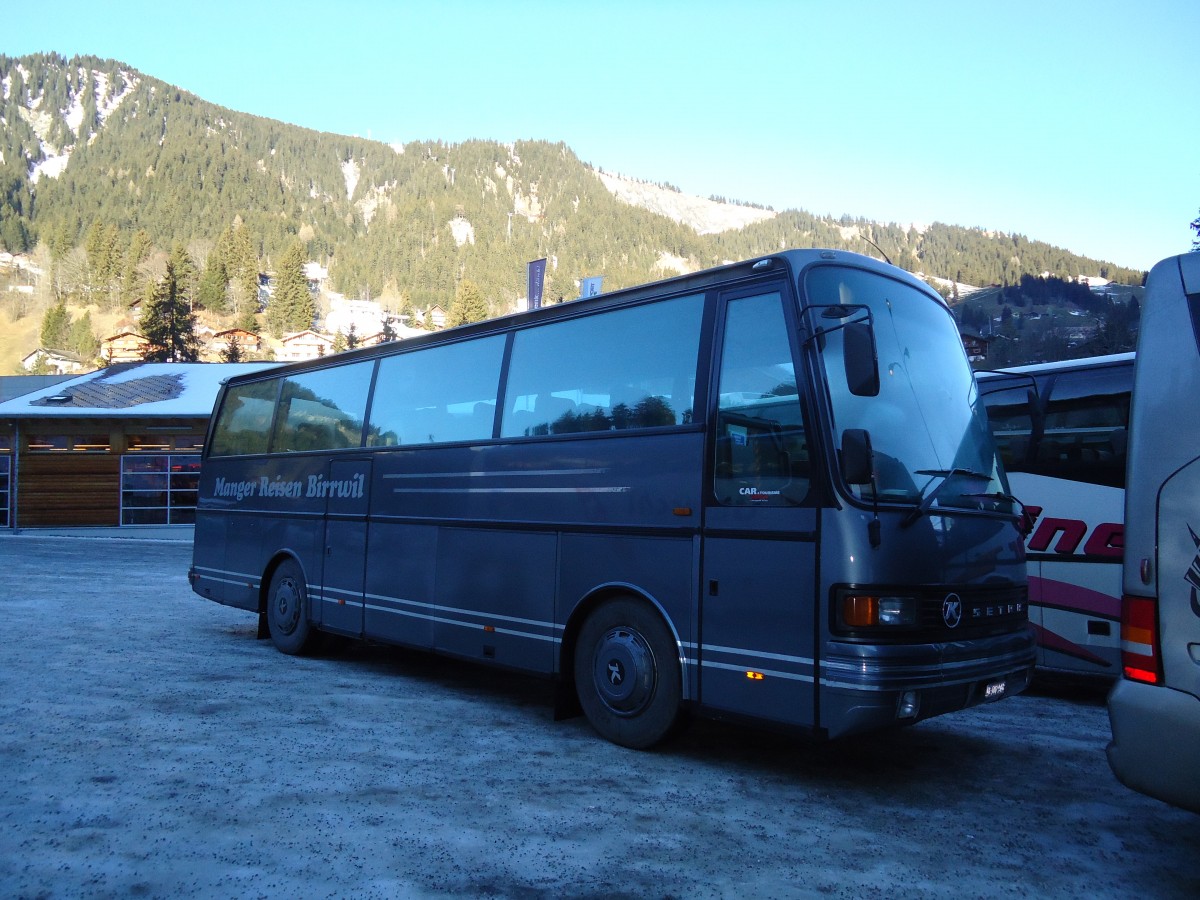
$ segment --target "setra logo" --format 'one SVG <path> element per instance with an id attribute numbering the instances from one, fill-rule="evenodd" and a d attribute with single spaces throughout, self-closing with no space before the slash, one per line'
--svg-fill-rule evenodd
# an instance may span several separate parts
<path id="1" fill-rule="evenodd" d="M 962 599 L 955 593 L 951 593 L 943 600 L 942 609 L 943 620 L 947 626 L 952 629 L 958 626 L 962 618 Z"/>
<path id="2" fill-rule="evenodd" d="M 614 686 L 618 686 L 622 684 L 624 680 L 624 672 L 623 667 L 620 662 L 614 659 L 608 663 L 608 675 L 610 683 Z"/>

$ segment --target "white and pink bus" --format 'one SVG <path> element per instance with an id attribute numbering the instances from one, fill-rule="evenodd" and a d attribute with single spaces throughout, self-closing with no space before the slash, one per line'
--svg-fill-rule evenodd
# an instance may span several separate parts
<path id="1" fill-rule="evenodd" d="M 1038 634 L 1037 667 L 1043 672 L 1118 678 L 1121 673 L 1121 585 L 1124 542 L 1124 503 L 1127 433 L 1135 353 L 1113 355 L 1017 367 L 997 372 L 978 372 L 980 389 L 1014 495 L 1024 504 L 1033 525 L 1026 538 L 1030 595 L 1030 620 Z"/>

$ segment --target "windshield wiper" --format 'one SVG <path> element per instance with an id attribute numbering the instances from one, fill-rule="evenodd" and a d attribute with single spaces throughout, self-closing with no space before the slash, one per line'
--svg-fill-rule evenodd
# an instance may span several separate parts
<path id="1" fill-rule="evenodd" d="M 962 476 L 987 481 L 992 480 L 990 475 L 965 468 L 952 468 L 950 469 L 936 469 L 916 470 L 915 474 L 934 476 L 922 489 L 919 503 L 905 517 L 901 523 L 901 527 L 908 527 L 927 512 L 942 489 L 953 476 Z M 936 478 L 942 479 L 933 490 L 926 495 L 926 491 Z"/>
<path id="2" fill-rule="evenodd" d="M 1032 529 L 1033 522 L 1029 518 L 1025 505 L 1016 496 L 1000 491 L 988 493 L 968 493 L 961 495 L 964 497 L 990 500 L 995 501 L 1008 501 L 1021 510 L 1017 518 L 1023 533 L 1027 535 Z"/>

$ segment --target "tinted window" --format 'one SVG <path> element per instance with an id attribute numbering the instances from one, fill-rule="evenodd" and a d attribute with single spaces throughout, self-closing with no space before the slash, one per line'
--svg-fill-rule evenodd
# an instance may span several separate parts
<path id="1" fill-rule="evenodd" d="M 1124 479 L 1132 370 L 1130 366 L 1103 368 L 1063 373 L 1054 382 L 1046 409 L 1044 425 L 1031 471 L 1050 476 L 1120 487 L 1124 487 Z"/>
<path id="2" fill-rule="evenodd" d="M 280 382 L 278 378 L 231 387 L 226 393 L 215 425 L 210 455 L 217 456 L 263 453 L 267 452 L 270 429 Z"/>
<path id="3" fill-rule="evenodd" d="M 721 502 L 733 505 L 779 505 L 800 501 L 808 491 L 810 467 L 809 452 L 799 399 L 799 390 L 779 293 L 773 293 L 731 301 L 727 307 L 720 378 L 716 440 L 715 494 Z"/>
<path id="4" fill-rule="evenodd" d="M 1033 390 L 1033 382 L 1027 379 L 1019 380 L 1014 387 L 1000 388 L 993 379 L 980 382 L 980 388 L 1000 457 L 1009 472 L 1027 471 L 1033 435 L 1033 412 L 1036 407 L 1036 396 L 1031 402 L 1030 395 Z"/>
<path id="5" fill-rule="evenodd" d="M 369 446 L 391 446 L 490 439 L 493 433 L 497 394 L 505 338 L 496 336 L 391 356 L 381 361 L 372 408 L 368 442 Z"/>
<path id="6" fill-rule="evenodd" d="M 353 448 L 361 446 L 364 417 L 374 362 L 362 362 L 308 372 L 286 378 L 281 391 L 271 448 L 272 453 Z"/>
<path id="7" fill-rule="evenodd" d="M 691 423 L 700 330 L 704 297 L 695 295 L 522 330 L 515 337 L 501 435 L 513 437 L 678 425 Z"/>

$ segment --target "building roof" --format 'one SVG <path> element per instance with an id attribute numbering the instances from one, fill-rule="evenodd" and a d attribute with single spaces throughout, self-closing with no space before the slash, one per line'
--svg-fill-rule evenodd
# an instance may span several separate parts
<path id="1" fill-rule="evenodd" d="M 55 375 L 18 375 L 8 376 L 0 375 L 0 403 L 77 377 L 69 374 L 57 374 Z"/>
<path id="2" fill-rule="evenodd" d="M 228 378 L 276 366 L 273 362 L 248 363 L 136 363 L 115 365 L 40 389 L 0 404 L 0 418 L 98 417 L 113 418 L 171 417 L 209 417 L 221 384 Z"/>

